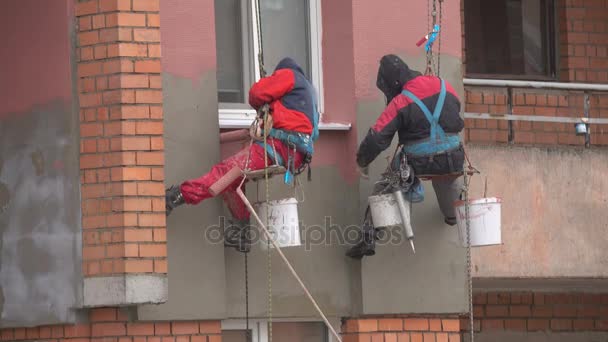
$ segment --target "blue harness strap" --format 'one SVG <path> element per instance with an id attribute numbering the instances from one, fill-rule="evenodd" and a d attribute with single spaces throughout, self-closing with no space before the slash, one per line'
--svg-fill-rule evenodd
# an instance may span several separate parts
<path id="1" fill-rule="evenodd" d="M 403 151 L 411 154 L 420 155 L 431 154 L 456 148 L 460 145 L 460 137 L 457 135 L 446 136 L 446 133 L 440 125 L 439 122 L 445 102 L 447 90 L 446 92 L 445 80 L 441 79 L 441 88 L 438 100 L 435 106 L 433 114 L 431 113 L 427 106 L 416 96 L 408 90 L 403 90 L 402 94 L 412 100 L 423 112 L 430 125 L 430 137 L 427 141 L 406 145 L 403 147 Z"/>
<path id="2" fill-rule="evenodd" d="M 302 153 L 306 154 L 307 153 L 313 154 L 314 152 L 313 142 L 310 135 L 295 132 L 291 132 L 272 128 L 268 135 L 279 140 L 289 145 L 295 145 L 297 150 Z"/>
<path id="3" fill-rule="evenodd" d="M 440 140 L 445 140 L 445 133 L 439 124 L 439 120 L 444 106 L 446 94 L 445 82 L 441 78 L 441 89 L 438 100 L 433 113 L 431 113 L 427 106 L 416 96 L 408 90 L 403 90 L 402 94 L 408 97 L 416 103 L 424 113 L 426 118 L 429 122 L 431 126 L 431 130 L 430 135 L 431 141 L 436 141 L 437 137 L 436 137 L 438 133 Z"/>
<path id="4" fill-rule="evenodd" d="M 313 131 L 311 137 L 311 138 L 313 142 L 317 140 L 319 136 L 319 122 L 320 114 L 318 109 L 318 105 L 317 96 L 316 92 L 313 92 Z"/>

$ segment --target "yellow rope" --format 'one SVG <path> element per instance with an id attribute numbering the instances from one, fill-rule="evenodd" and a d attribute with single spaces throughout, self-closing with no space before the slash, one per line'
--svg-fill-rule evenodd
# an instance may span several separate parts
<path id="1" fill-rule="evenodd" d="M 270 200 L 268 164 L 268 156 L 267 152 L 268 142 L 267 132 L 270 132 L 271 127 L 268 127 L 269 119 L 269 110 L 267 106 L 264 107 L 263 121 L 264 127 L 263 126 L 264 156 L 264 162 L 265 170 L 264 174 L 265 178 L 266 204 L 266 225 L 270 225 L 270 210 L 269 205 Z M 267 245 L 268 253 L 267 251 L 268 295 L 268 341 L 272 342 L 272 257 L 271 242 L 269 238 Z"/>

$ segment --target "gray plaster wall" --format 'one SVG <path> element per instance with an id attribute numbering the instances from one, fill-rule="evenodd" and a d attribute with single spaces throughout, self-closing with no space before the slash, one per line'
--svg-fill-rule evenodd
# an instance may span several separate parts
<path id="1" fill-rule="evenodd" d="M 0 170 L 0 327 L 29 326 L 74 322 L 78 318 L 74 309 L 82 305 L 81 242 L 81 225 L 80 200 L 78 106 L 75 100 L 74 43 L 72 4 L 69 0 L 40 3 L 34 0 L 4 1 L 0 4 L 0 36 L 3 42 L 3 52 L 0 56 Z"/>
<path id="2" fill-rule="evenodd" d="M 458 234 L 456 228 L 447 226 L 439 209 L 431 183 L 424 181 L 425 193 L 425 202 L 412 205 L 412 224 L 415 236 L 416 254 L 413 254 L 408 242 L 401 239 L 399 243 L 386 244 L 378 246 L 375 256 L 364 258 L 361 264 L 361 273 L 363 314 L 418 313 L 458 313 L 467 311 L 467 290 L 465 249 L 458 245 Z M 368 198 L 374 182 L 386 168 L 388 164 L 387 158 L 392 157 L 397 145 L 396 135 L 393 144 L 370 165 L 370 180 L 361 179 L 359 183 L 360 189 L 359 200 L 361 213 L 366 207 Z M 376 120 L 384 108 L 384 100 L 366 100 L 358 102 L 357 113 L 357 123 L 359 140 L 363 139 L 369 128 Z M 460 59 L 442 55 L 442 71 L 447 72 L 442 74 L 454 87 L 459 94 L 463 96 Z M 424 70 L 424 56 L 401 56 L 412 69 Z"/>
<path id="3" fill-rule="evenodd" d="M 196 206 L 178 207 L 168 219 L 168 272 L 169 298 L 166 304 L 138 306 L 138 320 L 207 319 L 244 318 L 244 256 L 231 249 L 225 249 L 222 243 L 210 238 L 209 233 L 219 229 L 221 217 L 231 217 L 220 199 L 209 199 Z M 358 224 L 358 211 L 356 206 L 357 188 L 347 185 L 335 167 L 314 167 L 312 182 L 307 182 L 305 174 L 301 177 L 303 194 L 298 193 L 298 198 L 305 198 L 299 206 L 299 216 L 303 229 L 303 240 L 310 245 L 285 249 L 286 254 L 328 316 L 338 317 L 352 315 L 360 304 L 360 263 L 345 257 L 345 251 L 351 245 L 344 240 L 345 231 L 357 229 L 353 225 Z M 217 102 L 213 82 L 215 74 L 209 73 L 196 83 L 167 74 L 163 75 L 166 164 L 165 169 L 167 186 L 204 174 L 219 160 L 219 130 L 217 122 Z M 316 312 L 279 257 L 274 253 L 272 264 L 273 317 L 317 317 Z M 265 317 L 267 308 L 267 252 L 257 243 L 249 256 L 250 316 Z M 292 190 L 283 184 L 280 176 L 271 181 L 272 199 L 294 196 Z M 253 201 L 258 197 L 256 185 L 252 183 L 247 186 L 248 197 Z M 327 230 L 332 231 L 331 240 L 326 239 Z"/>
<path id="4" fill-rule="evenodd" d="M 360 263 L 345 256 L 346 251 L 350 244 L 346 240 L 349 231 L 355 233 L 358 223 L 358 214 L 356 206 L 357 188 L 347 185 L 334 167 L 313 167 L 313 180 L 307 183 L 305 173 L 301 178 L 304 200 L 297 205 L 303 246 L 283 248 L 284 252 L 325 313 L 329 316 L 339 317 L 352 315 L 360 304 L 360 286 L 359 281 Z M 272 311 L 273 317 L 319 317 L 314 308 L 277 253 L 273 252 L 271 263 Z M 265 242 L 257 242 L 249 256 L 250 316 L 263 317 L 267 314 L 268 292 L 268 256 Z M 228 248 L 225 253 L 226 267 L 228 317 L 244 317 L 245 308 L 244 277 L 244 256 Z M 293 196 L 293 190 L 284 185 L 281 176 L 271 180 L 270 194 L 272 199 L 279 199 Z M 258 185 L 260 190 L 259 199 L 265 199 L 263 180 L 259 185 L 252 184 L 247 187 L 248 197 L 254 201 L 258 197 L 257 190 Z M 321 132 L 321 137 L 328 132 Z"/>
<path id="5" fill-rule="evenodd" d="M 0 120 L 0 200 L 1 204 L 0 221 L 0 288 L 1 326 L 28 326 L 68 322 L 74 319 L 72 308 L 79 306 L 82 286 L 81 263 L 81 238 L 78 155 L 79 151 L 76 126 L 77 116 L 70 105 L 58 102 L 35 108 L 31 111 Z"/>
<path id="6" fill-rule="evenodd" d="M 608 252 L 605 248 L 608 244 L 608 216 L 606 212 L 608 201 L 608 179 L 605 174 L 608 169 L 608 154 L 605 149 L 520 147 L 508 146 L 469 146 L 470 159 L 483 174 L 472 179 L 471 197 L 482 197 L 485 176 L 488 184 L 488 196 L 502 197 L 502 245 L 475 248 L 473 252 L 474 275 L 479 278 L 604 278 L 608 276 Z"/>
<path id="7" fill-rule="evenodd" d="M 205 239 L 205 229 L 218 224 L 218 219 L 223 213 L 220 199 L 209 199 L 196 206 L 184 206 L 177 208 L 167 220 L 169 300 L 164 304 L 140 306 L 138 310 L 140 320 L 215 319 L 225 317 L 226 309 L 226 280 L 224 257 L 224 246 Z M 165 158 L 165 177 L 167 186 L 181 184 L 184 180 L 199 177 L 208 171 L 220 159 L 219 136 L 219 124 L 217 118 L 216 72 L 208 72 L 197 82 L 163 73 L 163 94 Z"/>

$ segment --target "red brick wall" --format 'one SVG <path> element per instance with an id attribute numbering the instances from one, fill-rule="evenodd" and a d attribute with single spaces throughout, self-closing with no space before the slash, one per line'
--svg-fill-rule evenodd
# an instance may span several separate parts
<path id="1" fill-rule="evenodd" d="M 465 112 L 486 113 L 494 113 L 498 114 L 507 112 L 507 95 L 505 89 L 496 89 L 490 88 L 483 90 L 467 88 L 465 94 L 466 101 L 465 108 Z M 504 143 L 508 142 L 509 130 L 507 121 L 496 120 L 465 119 L 465 138 L 467 142 L 493 142 Z"/>
<path id="2" fill-rule="evenodd" d="M 163 274 L 167 272 L 163 174 L 164 163 L 162 93 L 161 84 L 159 0 L 91 0 L 76 2 L 76 13 L 78 24 L 78 85 L 80 108 L 82 220 L 83 232 L 83 273 L 87 277 L 134 273 L 150 273 Z"/>
<path id="3" fill-rule="evenodd" d="M 560 55 L 560 81 L 595 83 L 607 83 L 608 79 L 608 3 L 600 0 L 557 0 L 559 22 L 560 42 L 558 48 Z M 552 145 L 584 145 L 585 139 L 574 134 L 573 124 L 513 121 L 510 131 L 508 122 L 499 120 L 466 120 L 465 136 L 468 142 L 479 143 L 502 143 Z M 513 110 L 512 114 L 567 117 L 584 117 L 583 92 L 530 89 L 513 89 L 511 100 Z M 508 114 L 507 88 L 491 88 L 467 86 L 465 96 L 465 112 L 477 113 Z M 608 118 L 608 92 L 590 94 L 590 118 Z M 591 125 L 591 145 L 600 146 L 608 145 L 608 125 Z M 461 3 L 463 38 L 463 50 L 465 45 L 466 33 L 464 29 L 464 0 Z M 466 63 L 466 51 L 463 55 L 463 63 Z"/>
<path id="4" fill-rule="evenodd" d="M 513 89 L 511 100 L 513 114 L 579 118 L 584 116 L 584 96 L 582 92 L 571 92 L 555 90 L 521 89 Z M 568 123 L 556 123 L 521 121 L 513 121 L 512 126 L 512 138 L 510 142 L 515 144 L 560 145 L 584 145 L 585 141 L 584 137 L 576 136 L 574 132 L 574 124 Z M 468 86 L 466 90 L 466 97 L 465 112 L 477 113 L 504 114 L 508 112 L 508 101 L 507 88 L 496 88 L 474 87 Z M 466 119 L 466 141 L 482 143 L 509 143 L 509 124 L 503 120 Z M 608 93 L 591 93 L 590 98 L 590 118 L 608 118 Z M 591 125 L 591 145 L 598 146 L 608 145 L 608 125 Z"/>
<path id="5" fill-rule="evenodd" d="M 344 320 L 342 328 L 342 333 L 344 342 L 433 342 L 455 342 L 460 341 L 460 322 L 458 318 L 452 317 L 396 317 L 366 318 L 355 318 Z"/>
<path id="6" fill-rule="evenodd" d="M 25 328 L 4 329 L 0 330 L 0 341 L 71 342 L 184 342 L 221 342 L 221 326 L 220 321 L 190 321 L 168 322 L 129 322 L 125 311 L 115 308 L 101 308 L 91 310 L 89 316 L 90 323 L 71 325 L 62 325 Z"/>
<path id="7" fill-rule="evenodd" d="M 608 294 L 559 293 L 507 292 L 476 293 L 474 297 L 474 306 L 475 328 L 477 332 L 510 331 L 530 331 L 561 332 L 608 331 Z M 463 329 L 468 331 L 468 320 L 466 324 L 462 323 Z"/>
<path id="8" fill-rule="evenodd" d="M 560 0 L 558 4 L 560 40 L 560 79 L 564 81 L 595 83 L 608 83 L 608 2 L 601 0 Z"/>

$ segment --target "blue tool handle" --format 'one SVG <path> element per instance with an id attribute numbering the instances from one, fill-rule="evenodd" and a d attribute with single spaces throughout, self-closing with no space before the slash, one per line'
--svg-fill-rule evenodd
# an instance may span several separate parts
<path id="1" fill-rule="evenodd" d="M 284 176 L 284 183 L 288 185 L 291 185 L 293 182 L 293 174 L 289 171 L 287 171 Z"/>
<path id="2" fill-rule="evenodd" d="M 433 31 L 430 33 L 429 38 L 425 46 L 425 49 L 427 52 L 431 50 L 433 44 L 437 38 L 438 35 L 440 31 L 440 25 L 436 25 L 438 24 L 434 25 Z"/>

